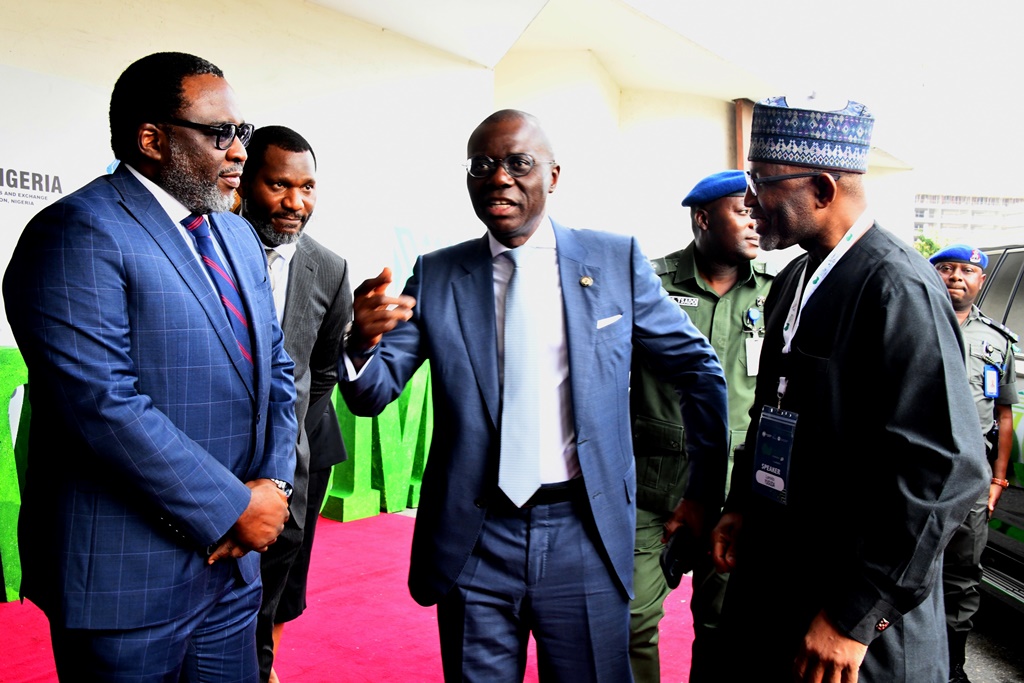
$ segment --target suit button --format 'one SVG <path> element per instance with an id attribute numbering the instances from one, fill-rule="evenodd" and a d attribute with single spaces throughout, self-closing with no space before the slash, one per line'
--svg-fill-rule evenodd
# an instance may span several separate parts
<path id="1" fill-rule="evenodd" d="M 256 423 L 259 424 L 261 420 L 261 413 L 257 413 L 256 418 Z"/>
<path id="2" fill-rule="evenodd" d="M 484 508 L 486 507 L 486 503 L 482 498 L 478 498 L 474 501 L 474 505 L 478 508 Z"/>

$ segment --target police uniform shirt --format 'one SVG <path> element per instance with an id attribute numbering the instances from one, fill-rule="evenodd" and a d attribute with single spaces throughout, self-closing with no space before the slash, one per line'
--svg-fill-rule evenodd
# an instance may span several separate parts
<path id="1" fill-rule="evenodd" d="M 687 248 L 651 262 L 669 296 L 709 340 L 718 355 L 727 380 L 731 444 L 730 449 L 743 443 L 749 422 L 748 412 L 753 401 L 757 375 L 748 374 L 747 340 L 764 334 L 764 303 L 774 275 L 763 262 L 752 262 L 740 272 L 737 283 L 721 297 L 699 275 L 695 259 L 695 244 L 691 243 Z M 631 410 L 633 422 L 634 452 L 638 459 L 639 506 L 643 509 L 656 509 L 651 493 L 658 492 L 660 507 L 677 495 L 682 472 L 664 462 L 648 467 L 642 458 L 658 454 L 676 458 L 685 457 L 679 396 L 673 387 L 660 381 L 656 373 L 639 354 L 634 362 L 631 384 Z"/>
<path id="2" fill-rule="evenodd" d="M 972 306 L 968 316 L 961 326 L 968 374 L 972 395 L 978 410 L 982 433 L 989 432 L 993 424 L 995 405 L 1011 405 L 1018 402 L 1013 346 L 1016 336 L 1007 328 L 985 316 L 976 306 Z M 996 397 L 985 397 L 985 366 L 995 367 L 998 374 L 998 391 Z"/>

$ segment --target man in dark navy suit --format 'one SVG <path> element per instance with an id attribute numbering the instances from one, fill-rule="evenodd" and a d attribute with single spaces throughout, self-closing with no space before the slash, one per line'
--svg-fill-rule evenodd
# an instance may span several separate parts
<path id="1" fill-rule="evenodd" d="M 628 657 L 629 601 L 632 591 L 636 480 L 628 406 L 630 363 L 634 345 L 642 347 L 663 377 L 679 389 L 693 472 L 679 515 L 698 536 L 704 510 L 720 505 L 727 462 L 726 384 L 713 348 L 665 293 L 635 238 L 563 227 L 549 217 L 545 205 L 561 174 L 550 144 L 535 117 L 507 109 L 486 118 L 469 137 L 467 187 L 475 212 L 488 231 L 481 237 L 419 257 L 402 297 L 387 297 L 388 271 L 360 285 L 354 296 L 355 326 L 347 343 L 342 391 L 352 412 L 376 415 L 395 397 L 424 360 L 430 362 L 435 427 L 414 532 L 409 584 L 413 597 L 423 605 L 437 604 L 445 679 L 453 681 L 523 680 L 529 634 L 536 638 L 541 681 L 632 681 Z"/>
<path id="2" fill-rule="evenodd" d="M 64 681 L 256 681 L 255 619 L 260 600 L 259 557 L 283 529 L 295 463 L 296 425 L 291 361 L 284 351 L 261 247 L 250 225 L 230 212 L 253 126 L 244 123 L 231 89 L 218 67 L 192 55 L 158 52 L 130 65 L 115 84 L 110 109 L 112 147 L 121 166 L 39 213 L 25 229 L 3 280 L 7 315 L 28 367 L 33 416 L 19 536 L 24 572 L 22 593 L 40 606 L 49 618 L 58 675 Z"/>

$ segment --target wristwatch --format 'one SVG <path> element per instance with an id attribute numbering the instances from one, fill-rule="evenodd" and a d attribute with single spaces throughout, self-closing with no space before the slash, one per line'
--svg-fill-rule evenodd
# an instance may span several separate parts
<path id="1" fill-rule="evenodd" d="M 272 481 L 277 488 L 285 494 L 286 498 L 290 501 L 293 493 L 293 486 L 289 483 L 283 480 L 271 478 L 270 481 Z"/>

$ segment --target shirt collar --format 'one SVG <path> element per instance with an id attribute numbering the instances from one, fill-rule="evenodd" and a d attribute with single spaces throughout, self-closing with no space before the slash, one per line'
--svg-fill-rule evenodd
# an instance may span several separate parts
<path id="1" fill-rule="evenodd" d="M 181 202 L 171 195 L 163 188 L 142 174 L 129 164 L 124 164 L 128 169 L 143 185 L 154 197 L 168 216 L 176 223 L 180 223 L 192 214 Z"/>
<path id="2" fill-rule="evenodd" d="M 272 250 L 278 253 L 281 258 L 287 263 L 290 263 L 290 261 L 296 252 L 298 240 L 287 244 L 270 247 L 266 245 L 263 245 L 265 250 Z"/>
<path id="3" fill-rule="evenodd" d="M 545 214 L 534 233 L 523 246 L 529 246 L 530 248 L 551 249 L 556 249 L 556 242 L 554 232 L 553 225 L 549 217 Z M 489 243 L 492 259 L 511 249 L 498 241 L 489 230 L 487 236 Z"/>

